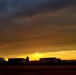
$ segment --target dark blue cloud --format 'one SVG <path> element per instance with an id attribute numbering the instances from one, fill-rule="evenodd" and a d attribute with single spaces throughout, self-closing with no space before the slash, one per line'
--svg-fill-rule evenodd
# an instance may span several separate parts
<path id="1" fill-rule="evenodd" d="M 49 11 L 54 12 L 59 9 L 61 9 L 67 6 L 72 6 L 70 5 L 76 4 L 76 1 L 74 0 L 0 0 L 0 19 L 13 15 L 19 15 L 17 16 L 21 15 L 22 17 L 22 15 L 29 16 L 34 15 L 40 13 L 48 12 Z"/>

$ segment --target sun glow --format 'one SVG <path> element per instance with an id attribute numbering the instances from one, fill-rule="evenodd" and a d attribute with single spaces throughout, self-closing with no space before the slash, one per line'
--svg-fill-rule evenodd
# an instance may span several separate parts
<path id="1" fill-rule="evenodd" d="M 38 61 L 41 56 L 41 54 L 37 52 L 37 54 L 36 52 L 33 56 L 35 60 L 36 58 Z"/>
<path id="2" fill-rule="evenodd" d="M 29 59 L 32 60 L 40 60 L 38 59 L 43 58 L 54 57 L 61 58 L 63 60 L 76 60 L 76 50 L 71 50 L 73 51 L 66 50 L 68 51 L 63 51 L 51 52 L 41 53 L 35 52 L 37 53 L 30 54 L 24 55 L 26 54 L 20 55 L 15 55 L 17 56 L 13 55 L 14 56 L 10 55 L 12 56 L 8 56 L 4 59 L 9 60 L 7 59 L 11 57 L 16 58 L 27 58 L 25 57 L 29 56 Z"/>
<path id="3" fill-rule="evenodd" d="M 40 54 L 39 53 L 35 53 L 35 57 L 39 58 L 40 56 Z"/>
<path id="4" fill-rule="evenodd" d="M 39 53 L 36 53 L 36 56 L 39 56 Z"/>

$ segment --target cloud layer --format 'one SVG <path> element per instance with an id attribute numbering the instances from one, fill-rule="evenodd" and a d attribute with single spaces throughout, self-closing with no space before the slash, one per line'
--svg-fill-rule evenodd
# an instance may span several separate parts
<path id="1" fill-rule="evenodd" d="M 69 6 L 76 4 L 76 1 L 74 0 L 21 0 L 23 1 L 19 0 L 0 0 L 0 17 L 1 15 L 0 19 L 10 16 L 14 15 L 21 16 L 32 16 L 36 14 L 41 13 L 49 12 L 49 11 L 53 13 L 53 12 L 57 12 L 56 11 Z"/>
<path id="2" fill-rule="evenodd" d="M 76 1 L 74 0 L 0 0 L 0 45 L 1 55 L 5 55 L 18 54 L 16 53 L 21 54 L 25 53 L 26 54 L 30 52 L 31 53 L 38 51 L 41 52 L 48 52 L 62 50 L 75 50 L 76 44 Z"/>

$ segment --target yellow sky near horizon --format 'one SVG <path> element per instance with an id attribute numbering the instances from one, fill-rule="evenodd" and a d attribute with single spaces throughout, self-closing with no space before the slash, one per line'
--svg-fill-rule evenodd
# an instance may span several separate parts
<path id="1" fill-rule="evenodd" d="M 52 58 L 51 57 L 61 58 L 63 60 L 76 60 L 76 51 L 74 50 L 72 51 L 62 51 L 52 52 L 40 53 L 37 52 L 33 54 L 21 55 L 12 55 L 9 57 L 14 58 L 27 58 L 25 57 L 29 56 L 30 61 L 35 60 L 39 60 L 39 58 L 50 58 L 48 57 Z M 8 56 L 4 58 L 6 59 L 7 60 L 8 60 L 9 56 Z"/>

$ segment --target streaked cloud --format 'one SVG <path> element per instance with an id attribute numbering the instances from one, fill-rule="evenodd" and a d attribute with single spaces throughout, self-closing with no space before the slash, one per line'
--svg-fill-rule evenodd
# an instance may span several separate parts
<path id="1" fill-rule="evenodd" d="M 13 55 L 18 54 L 26 54 L 33 53 L 37 51 L 38 52 L 46 52 L 61 51 L 63 48 L 66 52 L 66 50 L 75 50 L 76 48 L 76 1 L 74 0 L 0 0 L 0 51 L 2 56 L 10 55 L 13 54 Z M 70 48 L 72 49 L 69 49 Z"/>

